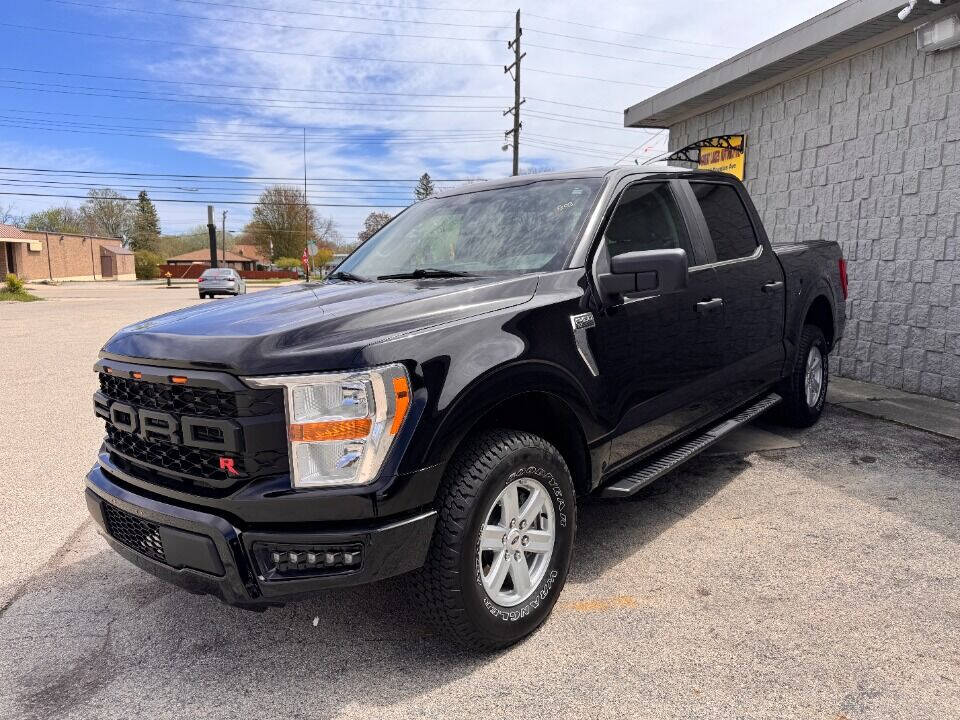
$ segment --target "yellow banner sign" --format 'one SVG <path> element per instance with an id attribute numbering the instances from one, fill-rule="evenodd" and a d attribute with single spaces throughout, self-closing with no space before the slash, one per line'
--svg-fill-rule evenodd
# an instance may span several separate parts
<path id="1" fill-rule="evenodd" d="M 728 173 L 733 175 L 742 181 L 744 176 L 744 135 L 739 135 L 729 136 L 730 147 L 700 147 L 698 165 L 699 169 L 716 171 Z"/>

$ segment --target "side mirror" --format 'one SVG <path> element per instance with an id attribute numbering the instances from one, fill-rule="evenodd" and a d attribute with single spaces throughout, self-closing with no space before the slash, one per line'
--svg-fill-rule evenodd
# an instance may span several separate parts
<path id="1" fill-rule="evenodd" d="M 688 260 L 685 250 L 676 248 L 623 253 L 612 258 L 610 272 L 599 276 L 600 291 L 606 295 L 649 296 L 679 291 L 687 288 L 688 272 Z"/>

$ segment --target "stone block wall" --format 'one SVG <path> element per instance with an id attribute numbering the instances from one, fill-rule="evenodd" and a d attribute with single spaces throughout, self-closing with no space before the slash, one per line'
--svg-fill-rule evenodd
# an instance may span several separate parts
<path id="1" fill-rule="evenodd" d="M 960 48 L 933 54 L 919 54 L 912 34 L 678 123 L 670 128 L 670 149 L 678 149 L 701 138 L 728 133 L 746 133 L 745 183 L 775 244 L 824 239 L 839 241 L 848 262 L 850 285 L 845 336 L 835 355 L 833 369 L 839 374 L 900 389 L 960 401 L 960 263 L 957 237 L 960 208 Z"/>

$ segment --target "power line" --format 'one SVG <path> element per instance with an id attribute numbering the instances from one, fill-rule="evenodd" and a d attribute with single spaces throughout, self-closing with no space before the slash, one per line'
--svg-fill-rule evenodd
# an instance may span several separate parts
<path id="1" fill-rule="evenodd" d="M 605 32 L 611 32 L 639 37 L 689 44 L 740 51 L 740 48 L 718 44 L 707 43 L 645 34 L 636 33 L 624 30 L 587 24 L 579 22 L 561 19 L 530 13 L 527 16 L 549 21 L 573 25 Z"/>
<path id="2" fill-rule="evenodd" d="M 135 184 L 122 184 L 110 183 L 110 190 L 137 192 L 141 190 L 162 191 L 178 194 L 185 193 L 193 194 L 215 192 L 233 197 L 248 197 L 258 191 L 257 187 L 246 188 L 225 186 L 207 186 L 199 188 L 185 188 L 173 185 Z M 310 183 L 311 188 L 324 195 L 348 194 L 353 195 L 372 195 L 378 197 L 413 197 L 413 191 L 402 191 L 397 186 L 391 187 L 366 189 L 362 187 L 344 188 L 343 186 L 331 185 L 318 186 Z M 48 187 L 64 187 L 72 189 L 103 188 L 104 183 L 87 183 L 74 180 L 52 180 L 45 177 L 39 178 L 22 178 L 0 177 L 0 184 L 15 186 Z"/>
<path id="3" fill-rule="evenodd" d="M 0 166 L 0 171 L 24 171 L 36 173 L 48 173 L 134 177 L 153 177 L 203 179 L 259 180 L 276 181 L 300 181 L 301 177 L 267 176 L 211 175 L 199 174 L 182 174 L 106 171 L 49 169 L 5 166 Z M 324 177 L 311 179 L 338 182 L 368 182 L 387 181 L 392 182 L 415 183 L 419 182 L 419 178 L 412 179 L 390 178 L 358 178 Z M 454 178 L 450 179 L 434 178 L 434 182 L 455 183 L 473 182 L 478 178 Z"/>
<path id="4" fill-rule="evenodd" d="M 633 45 L 589 38 L 584 36 L 567 34 L 552 32 L 535 28 L 530 28 L 530 31 L 549 36 L 586 42 L 590 42 L 603 45 L 622 48 L 641 50 L 666 54 L 713 60 L 723 60 L 723 57 L 709 56 L 673 50 L 668 50 L 643 46 Z"/>
<path id="5" fill-rule="evenodd" d="M 502 42 L 498 39 L 482 38 L 471 38 L 404 33 L 392 33 L 361 30 L 310 26 L 298 26 L 239 19 L 233 18 L 218 18 L 200 15 L 150 10 L 142 8 L 130 8 L 102 5 L 71 0 L 43 0 L 46 2 L 105 10 L 205 21 L 220 23 L 224 22 L 265 27 L 271 27 L 288 30 L 307 31 L 315 31 L 387 37 L 448 40 L 463 42 Z"/>
<path id="6" fill-rule="evenodd" d="M 413 137 L 430 136 L 440 133 L 452 135 L 461 134 L 466 135 L 491 132 L 498 135 L 499 131 L 492 131 L 481 128 L 469 129 L 410 129 L 385 127 L 379 130 L 355 130 L 349 127 L 329 126 L 307 126 L 316 136 L 319 132 L 328 132 L 337 137 L 356 132 L 361 136 L 374 136 L 382 132 L 399 133 Z M 206 118 L 198 118 L 190 120 L 170 120 L 161 118 L 137 116 L 123 116 L 59 112 L 10 108 L 0 108 L 0 111 L 70 117 L 84 117 L 119 120 L 145 120 L 150 122 L 187 124 L 200 123 L 212 123 L 225 124 L 225 121 Z M 293 125 L 236 123 L 231 120 L 226 122 L 232 127 L 267 128 L 301 130 L 302 124 Z"/>
<path id="7" fill-rule="evenodd" d="M 347 61 L 364 61 L 407 64 L 416 64 L 471 67 L 500 67 L 500 65 L 489 63 L 461 62 L 437 60 L 421 60 L 390 58 L 380 58 L 361 56 L 341 56 L 289 51 L 245 48 L 205 43 L 192 43 L 154 38 L 142 38 L 74 30 L 0 22 L 0 27 L 4 27 L 41 32 L 46 32 L 104 39 L 198 48 L 209 50 L 216 50 L 285 56 L 306 57 Z"/>
<path id="8" fill-rule="evenodd" d="M 238 102 L 210 99 L 190 99 L 182 97 L 163 97 L 142 95 L 142 91 L 126 91 L 127 92 L 141 92 L 141 96 L 117 94 L 125 91 L 119 90 L 114 93 L 97 92 L 54 88 L 54 84 L 49 84 L 45 87 L 24 87 L 25 82 L 0 79 L 4 83 L 19 83 L 15 85 L 0 85 L 2 88 L 20 91 L 105 98 L 201 105 L 207 106 L 212 105 L 231 107 L 249 108 L 253 106 L 274 109 L 308 110 L 337 109 L 348 111 L 354 110 L 371 113 L 376 108 L 362 107 L 355 108 L 319 105 L 320 101 L 302 101 L 310 104 L 295 105 L 271 103 L 267 101 L 256 102 L 256 99 L 242 99 Z M 498 108 L 463 108 L 452 106 L 446 109 L 440 107 L 395 109 L 389 106 L 382 106 L 382 111 L 401 114 L 405 112 L 432 113 L 494 112 Z M 40 83 L 28 83 L 34 85 L 45 85 Z M 70 86 L 60 86 L 66 88 Z"/>
<path id="9" fill-rule="evenodd" d="M 167 80 L 163 79 L 105 75 L 19 68 L 15 67 L 0 67 L 0 71 L 6 71 L 110 80 L 210 87 L 225 87 L 239 89 L 310 93 L 325 94 L 323 93 L 338 94 L 384 96 L 444 98 L 453 99 L 488 99 L 502 101 L 504 97 L 497 95 L 464 95 L 406 92 L 368 91 L 351 89 L 343 90 L 300 88 L 293 88 L 278 86 L 262 86 L 256 85 L 234 84 L 219 81 L 213 82 L 201 82 L 182 80 Z"/>
<path id="10" fill-rule="evenodd" d="M 657 61 L 623 57 L 580 50 L 549 46 L 532 43 L 528 43 L 528 47 L 543 49 L 565 53 L 620 61 L 683 69 L 702 70 L 706 67 L 681 65 Z"/>
<path id="11" fill-rule="evenodd" d="M 150 198 L 153 203 L 163 202 L 182 203 L 244 205 L 256 205 L 260 202 L 253 201 L 219 200 L 163 198 Z M 0 191 L 0 195 L 7 196 L 36 197 L 48 197 L 66 199 L 89 199 L 86 195 L 61 194 L 22 192 L 14 192 Z M 321 203 L 309 203 L 313 207 L 346 207 L 369 208 L 405 208 L 409 205 L 367 204 L 343 204 Z M 270 203 L 276 205 L 286 205 L 298 207 L 302 207 L 302 203 Z M 130 198 L 118 197 L 102 197 L 103 200 L 130 200 Z"/>
<path id="12" fill-rule="evenodd" d="M 550 100 L 528 96 L 525 98 L 530 101 L 545 103 L 567 107 L 589 110 L 606 113 L 615 114 L 622 117 L 622 111 L 611 110 L 606 108 L 602 108 L 591 106 L 586 106 L 582 105 Z"/>
<path id="13" fill-rule="evenodd" d="M 281 143 L 285 141 L 295 142 L 299 139 L 292 136 L 269 138 L 234 136 L 227 134 L 214 135 L 171 130 L 164 133 L 134 132 L 125 132 L 118 130 L 98 130 L 94 128 L 45 126 L 41 125 L 22 125 L 0 120 L 0 127 L 80 134 L 115 136 L 176 140 L 220 140 L 225 142 L 232 140 L 265 144 Z M 356 141 L 345 138 L 341 140 L 308 140 L 309 144 L 393 145 L 414 144 L 420 145 L 426 142 L 437 144 L 448 144 L 490 142 L 496 139 L 497 134 L 493 134 L 488 137 L 480 138 L 427 138 L 411 140 Z"/>
<path id="14" fill-rule="evenodd" d="M 618 164 L 628 157 L 641 148 L 645 145 L 648 144 L 661 135 L 666 129 L 666 128 L 660 130 L 652 136 L 650 137 L 643 143 L 627 153 L 616 161 L 616 164 Z"/>
<path id="15" fill-rule="evenodd" d="M 127 96 L 88 92 L 42 88 L 31 88 L 0 85 L 0 88 L 23 91 L 112 98 L 117 99 L 212 105 L 220 105 L 232 107 L 248 107 L 250 103 L 232 103 L 220 101 L 208 102 L 197 100 L 171 98 Z M 586 124 L 575 120 L 563 119 L 563 115 L 549 118 L 549 114 L 538 111 L 538 116 L 544 116 L 556 122 L 569 124 L 620 130 L 625 129 L 612 123 L 602 124 Z M 476 113 L 492 111 L 477 109 L 457 109 L 433 109 L 415 110 L 419 113 L 425 112 L 446 114 L 468 112 Z M 278 109 L 284 108 L 305 110 L 316 109 L 309 106 L 264 105 L 268 107 Z M 348 112 L 350 108 L 339 108 Z M 605 121 L 597 120 L 596 123 L 604 123 Z M 393 111 L 398 113 L 403 111 Z"/>
<path id="16" fill-rule="evenodd" d="M 365 16 L 347 15 L 301 10 L 291 10 L 222 2 L 212 2 L 208 0 L 172 0 L 176 2 L 198 5 L 244 9 L 282 14 L 325 17 L 373 22 L 379 22 L 440 26 L 459 27 L 474 29 L 486 29 L 507 30 L 505 25 L 491 25 L 456 23 L 436 21 L 403 19 L 399 18 L 377 18 Z M 395 9 L 407 9 L 399 6 L 386 6 Z"/>
<path id="17" fill-rule="evenodd" d="M 530 72 L 574 79 L 586 80 L 647 88 L 658 89 L 663 89 L 664 86 L 620 80 L 609 78 L 582 75 L 576 74 L 564 73 L 556 71 L 534 68 L 526 68 L 526 72 Z"/>
<path id="18" fill-rule="evenodd" d="M 205 102 L 211 100 L 238 100 L 245 105 L 255 102 L 259 104 L 267 102 L 292 102 L 304 104 L 291 107 L 311 108 L 315 106 L 325 109 L 330 107 L 352 106 L 368 109 L 382 109 L 391 111 L 397 108 L 421 111 L 428 110 L 479 111 L 491 111 L 500 109 L 494 106 L 469 106 L 445 104 L 399 104 L 369 103 L 354 101 L 320 100 L 294 100 L 273 97 L 253 98 L 240 96 L 218 95 L 208 95 L 193 93 L 176 93 L 173 98 L 178 101 L 184 98 L 199 98 Z M 129 99 L 170 100 L 169 94 L 163 97 L 152 97 L 166 92 L 158 90 L 142 90 L 42 82 L 0 78 L 0 82 L 37 86 L 44 88 L 48 87 L 75 90 L 103 91 L 111 93 L 137 93 L 133 96 L 121 99 Z M 29 90 L 34 88 L 21 88 Z M 348 107 L 342 109 L 353 109 Z"/>

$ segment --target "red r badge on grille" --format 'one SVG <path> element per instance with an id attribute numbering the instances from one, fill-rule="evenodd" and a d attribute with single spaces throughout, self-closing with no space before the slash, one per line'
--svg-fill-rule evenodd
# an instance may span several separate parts
<path id="1" fill-rule="evenodd" d="M 219 466 L 221 470 L 226 470 L 229 475 L 236 476 L 240 475 L 234 466 L 234 459 L 225 457 L 219 457 Z"/>

